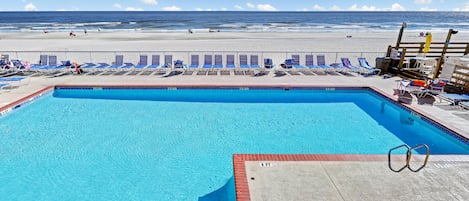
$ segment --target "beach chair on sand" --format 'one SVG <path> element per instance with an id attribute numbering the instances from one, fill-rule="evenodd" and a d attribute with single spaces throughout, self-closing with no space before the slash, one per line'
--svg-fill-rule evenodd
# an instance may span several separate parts
<path id="1" fill-rule="evenodd" d="M 303 69 L 304 67 L 304 66 L 300 64 L 300 55 L 296 54 L 294 55 L 292 55 L 292 57 L 293 67 L 299 69 Z"/>
<path id="2" fill-rule="evenodd" d="M 244 55 L 239 55 L 239 60 L 240 68 L 249 68 L 248 62 L 247 55 L 243 54 Z"/>
<path id="3" fill-rule="evenodd" d="M 152 55 L 152 61 L 151 65 L 148 66 L 147 69 L 154 69 L 160 67 L 160 55 Z"/>
<path id="4" fill-rule="evenodd" d="M 358 58 L 358 60 L 360 67 L 364 68 L 367 71 L 369 71 L 369 73 L 374 74 L 380 74 L 381 70 L 381 69 L 374 67 L 370 66 L 367 60 L 365 59 L 367 58 Z"/>
<path id="5" fill-rule="evenodd" d="M 258 69 L 260 68 L 259 63 L 259 59 L 258 55 L 251 55 L 250 60 L 250 68 L 254 69 Z"/>
<path id="6" fill-rule="evenodd" d="M 142 69 L 147 67 L 148 65 L 148 56 L 146 55 L 140 55 L 140 58 L 138 63 L 135 67 L 134 65 L 134 69 Z"/>
<path id="7" fill-rule="evenodd" d="M 211 69 L 213 66 L 213 60 L 212 55 L 204 55 L 204 61 L 203 68 L 206 69 Z"/>
<path id="8" fill-rule="evenodd" d="M 236 67 L 235 63 L 235 59 L 234 55 L 230 54 L 226 56 L 226 68 L 232 68 L 234 69 Z"/>
<path id="9" fill-rule="evenodd" d="M 214 63 L 213 67 L 216 68 L 221 69 L 219 68 L 223 68 L 223 64 L 222 55 L 215 55 L 214 58 Z"/>
<path id="10" fill-rule="evenodd" d="M 195 69 L 199 68 L 199 55 L 191 55 L 191 62 L 189 68 L 194 69 L 195 67 Z"/>

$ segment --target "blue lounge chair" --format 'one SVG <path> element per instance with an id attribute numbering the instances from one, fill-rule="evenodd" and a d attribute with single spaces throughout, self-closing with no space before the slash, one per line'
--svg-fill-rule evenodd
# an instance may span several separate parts
<path id="1" fill-rule="evenodd" d="M 266 68 L 270 69 L 274 67 L 273 60 L 270 58 L 264 58 L 264 68 Z"/>
<path id="2" fill-rule="evenodd" d="M 246 55 L 242 54 L 244 55 L 239 55 L 239 58 L 240 68 L 249 68 L 248 62 L 247 55 Z"/>
<path id="3" fill-rule="evenodd" d="M 107 63 L 98 63 L 98 65 L 93 68 L 98 69 L 104 69 L 109 67 L 110 65 Z"/>
<path id="4" fill-rule="evenodd" d="M 226 58 L 226 68 L 234 68 L 236 67 L 235 62 L 234 55 L 230 54 L 226 56 L 227 60 Z"/>
<path id="5" fill-rule="evenodd" d="M 204 61 L 203 68 L 206 69 L 211 69 L 213 67 L 212 56 L 213 55 L 204 55 Z"/>
<path id="6" fill-rule="evenodd" d="M 296 68 L 300 69 L 304 68 L 304 66 L 300 64 L 300 55 L 294 54 L 296 55 L 292 55 L 293 67 Z"/>
<path id="7" fill-rule="evenodd" d="M 36 70 L 43 70 L 47 69 L 48 61 L 48 55 L 40 55 L 40 59 L 38 64 L 33 64 L 31 67 L 31 69 Z"/>
<path id="8" fill-rule="evenodd" d="M 189 67 L 190 68 L 199 68 L 199 55 L 191 55 L 191 63 Z"/>
<path id="9" fill-rule="evenodd" d="M 458 105 L 459 102 L 465 101 L 469 101 L 469 95 L 465 94 L 461 94 L 445 93 L 442 93 L 437 95 L 437 97 L 439 97 L 441 103 L 443 99 L 444 100 L 450 103 L 455 106 Z"/>
<path id="10" fill-rule="evenodd" d="M 147 67 L 148 65 L 148 56 L 146 55 L 140 55 L 140 58 L 138 64 L 135 66 L 133 67 L 136 69 L 142 69 Z"/>
<path id="11" fill-rule="evenodd" d="M 150 69 L 154 69 L 160 67 L 160 55 L 152 55 L 152 61 L 151 65 L 150 65 L 146 68 Z"/>
<path id="12" fill-rule="evenodd" d="M 182 60 L 175 60 L 174 63 L 174 68 L 184 68 L 184 65 Z"/>
<path id="13" fill-rule="evenodd" d="M 335 70 L 334 68 L 326 64 L 325 55 L 317 55 L 317 65 L 325 71 L 330 71 Z M 343 68 L 345 68 L 344 66 Z"/>
<path id="14" fill-rule="evenodd" d="M 374 67 L 370 66 L 367 60 L 365 59 L 367 58 L 358 58 L 358 60 L 360 67 L 361 67 L 367 70 L 368 71 L 370 71 L 370 73 L 375 74 L 380 74 L 381 70 L 381 69 Z"/>
<path id="15" fill-rule="evenodd" d="M 259 63 L 259 59 L 258 55 L 251 55 L 250 62 L 250 68 L 257 69 L 261 68 L 260 67 Z"/>
<path id="16" fill-rule="evenodd" d="M 293 63 L 294 65 L 293 59 L 286 59 L 284 63 L 286 69 L 289 69 L 293 68 Z"/>
<path id="17" fill-rule="evenodd" d="M 469 110 L 469 102 L 465 101 L 461 101 L 460 103 L 459 101 L 459 105 L 461 109 L 464 109 Z"/>
<path id="18" fill-rule="evenodd" d="M 48 64 L 46 68 L 50 70 L 54 70 L 55 69 L 60 68 L 60 65 L 58 65 L 57 58 L 57 56 L 53 55 L 49 55 L 48 60 Z"/>
<path id="19" fill-rule="evenodd" d="M 165 55 L 164 58 L 164 62 L 165 62 L 163 66 L 161 67 L 164 68 L 172 68 L 172 55 Z"/>
<path id="20" fill-rule="evenodd" d="M 0 83 L 0 91 L 2 89 L 6 89 L 4 88 L 11 86 L 9 84 L 5 83 Z"/>
<path id="21" fill-rule="evenodd" d="M 223 66 L 222 55 L 215 55 L 214 58 L 214 63 L 213 67 L 216 68 L 223 68 Z"/>
<path id="22" fill-rule="evenodd" d="M 115 60 L 114 64 L 108 67 L 110 69 L 115 69 L 123 67 L 124 64 L 123 59 L 123 55 L 117 55 L 115 56 Z"/>

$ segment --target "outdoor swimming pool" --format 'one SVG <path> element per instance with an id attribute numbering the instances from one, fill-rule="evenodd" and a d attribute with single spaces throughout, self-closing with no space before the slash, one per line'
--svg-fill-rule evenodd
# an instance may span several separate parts
<path id="1" fill-rule="evenodd" d="M 159 89 L 83 88 L 69 88 L 65 87 L 43 97 L 5 116 L 0 118 L 0 197 L 7 200 L 168 200 L 209 200 L 212 196 L 220 200 L 234 200 L 232 158 L 232 154 L 268 153 L 277 154 L 386 154 L 390 148 L 403 144 L 413 145 L 424 143 L 430 147 L 432 154 L 469 154 L 469 146 L 427 122 L 417 114 L 407 111 L 368 89 L 341 90 L 337 89 L 293 89 L 289 90 L 273 89 L 177 89 L 173 88 Z"/>

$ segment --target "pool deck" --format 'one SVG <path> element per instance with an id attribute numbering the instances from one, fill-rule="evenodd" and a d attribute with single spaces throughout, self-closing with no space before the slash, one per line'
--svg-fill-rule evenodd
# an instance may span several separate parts
<path id="1" fill-rule="evenodd" d="M 431 155 L 427 166 L 419 172 L 415 173 L 407 169 L 399 173 L 392 172 L 388 167 L 387 156 L 353 155 L 309 155 L 305 157 L 294 155 L 233 155 L 238 199 L 255 201 L 268 200 L 466 200 L 469 196 L 469 155 Z M 311 76 L 305 75 L 288 75 L 280 77 L 275 77 L 271 74 L 258 77 L 251 76 L 219 75 L 214 76 L 184 75 L 165 77 L 158 75 L 138 75 L 134 76 L 124 75 L 119 76 L 115 75 L 106 76 L 96 75 L 70 75 L 51 78 L 42 76 L 38 77 L 31 77 L 19 83 L 13 83 L 14 88 L 0 91 L 0 107 L 5 107 L 29 95 L 49 86 L 60 85 L 118 85 L 141 86 L 224 86 L 228 85 L 237 86 L 269 86 L 273 85 L 286 88 L 295 86 L 332 87 L 350 86 L 359 87 L 372 87 L 393 99 L 397 100 L 398 96 L 393 94 L 398 77 L 384 79 L 378 76 L 366 77 L 359 76 L 349 77 L 338 75 Z M 412 102 L 406 105 L 469 139 L 469 111 L 463 111 L 431 96 L 421 99 L 411 96 L 401 96 L 402 100 L 407 101 L 412 97 Z M 422 159 L 417 159 L 410 164 L 414 167 L 421 164 Z M 396 159 L 396 167 L 406 162 L 401 159 Z"/>

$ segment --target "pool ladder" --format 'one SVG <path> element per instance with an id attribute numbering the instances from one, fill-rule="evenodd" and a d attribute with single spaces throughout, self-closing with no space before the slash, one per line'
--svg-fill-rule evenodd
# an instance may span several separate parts
<path id="1" fill-rule="evenodd" d="M 396 172 L 400 172 L 406 168 L 413 172 L 417 172 L 424 168 L 427 164 L 428 159 L 430 154 L 430 148 L 425 144 L 420 144 L 416 146 L 412 147 L 411 147 L 406 144 L 404 144 L 393 148 L 389 150 L 388 155 L 388 165 L 391 171 Z M 402 148 L 403 148 L 407 150 L 406 155 L 406 162 L 404 166 L 397 170 L 392 167 L 391 160 L 391 154 L 394 150 Z M 415 169 L 413 169 L 410 165 L 410 163 L 412 155 L 412 151 L 415 150 L 419 149 L 421 148 L 425 148 L 426 152 L 425 158 L 423 163 L 419 168 Z"/>

